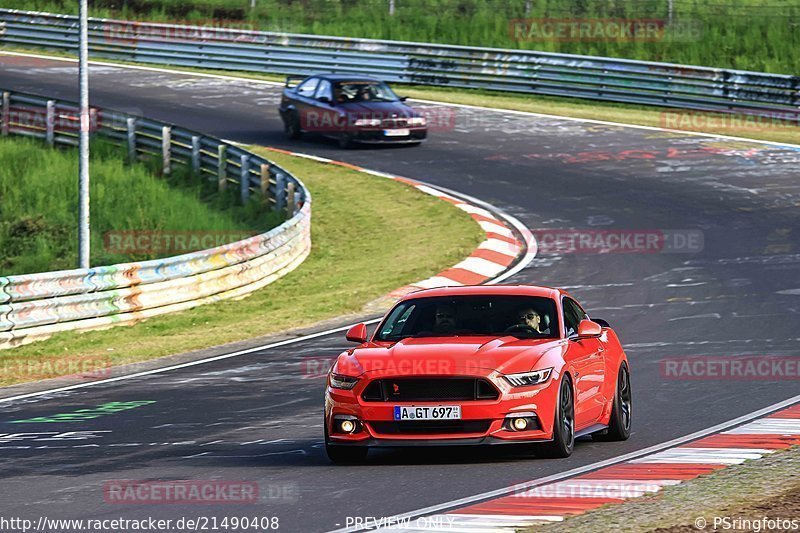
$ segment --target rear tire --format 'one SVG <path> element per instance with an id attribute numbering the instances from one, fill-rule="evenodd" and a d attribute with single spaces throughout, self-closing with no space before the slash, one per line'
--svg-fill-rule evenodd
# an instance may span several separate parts
<path id="1" fill-rule="evenodd" d="M 292 140 L 302 138 L 302 132 L 300 126 L 299 120 L 295 112 L 287 112 L 284 121 L 284 132 L 287 138 Z"/>
<path id="2" fill-rule="evenodd" d="M 552 458 L 565 458 L 571 456 L 574 446 L 574 405 L 573 394 L 570 379 L 565 376 L 560 385 L 558 400 L 554 416 L 553 435 L 553 441 L 538 445 L 536 452 L 538 456 Z"/>
<path id="3" fill-rule="evenodd" d="M 618 374 L 615 394 L 613 402 L 612 411 L 608 429 L 591 435 L 594 441 L 622 441 L 626 440 L 630 437 L 632 397 L 630 383 L 630 377 L 627 365 L 623 362 Z"/>

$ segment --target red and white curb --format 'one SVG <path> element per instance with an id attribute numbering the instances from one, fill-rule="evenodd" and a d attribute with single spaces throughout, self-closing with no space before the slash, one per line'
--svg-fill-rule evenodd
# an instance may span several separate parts
<path id="1" fill-rule="evenodd" d="M 659 492 L 663 488 L 749 460 L 758 459 L 777 450 L 800 444 L 800 402 L 789 407 L 744 424 L 646 455 L 614 464 L 556 482 L 532 486 L 525 484 L 505 495 L 466 506 L 440 514 L 425 515 L 417 519 L 397 520 L 392 527 L 381 528 L 377 531 L 409 532 L 430 531 L 438 525 L 440 531 L 471 533 L 511 532 L 519 528 L 546 523 L 559 522 L 570 516 L 579 515 L 607 504 L 618 504 L 630 499 Z"/>
<path id="2" fill-rule="evenodd" d="M 466 259 L 430 278 L 416 282 L 392 291 L 388 296 L 399 298 L 409 293 L 423 289 L 448 286 L 477 285 L 491 281 L 495 282 L 515 264 L 515 272 L 528 264 L 535 256 L 536 244 L 531 232 L 523 225 L 512 217 L 505 215 L 503 220 L 479 204 L 488 205 L 475 199 L 463 199 L 440 189 L 418 181 L 391 174 L 364 168 L 343 162 L 306 154 L 268 147 L 267 150 L 347 168 L 372 175 L 401 182 L 449 203 L 469 214 L 484 231 L 486 239 Z M 515 236 L 522 235 L 524 244 Z M 519 255 L 525 252 L 524 256 L 518 261 Z"/>

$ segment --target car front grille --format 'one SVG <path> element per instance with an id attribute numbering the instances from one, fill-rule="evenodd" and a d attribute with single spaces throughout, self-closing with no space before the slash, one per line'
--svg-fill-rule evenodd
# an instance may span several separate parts
<path id="1" fill-rule="evenodd" d="M 443 401 L 460 401 L 493 400 L 499 398 L 499 392 L 489 381 L 483 378 L 386 378 L 374 381 L 367 386 L 362 394 L 363 401 L 384 402 Z"/>
<path id="2" fill-rule="evenodd" d="M 392 421 L 379 421 L 369 422 L 375 432 L 379 434 L 390 435 L 447 434 L 466 434 L 485 433 L 489 428 L 491 424 L 491 420 L 442 420 L 440 421 L 404 421 L 400 422 Z"/>
<path id="3" fill-rule="evenodd" d="M 387 129 L 400 128 L 404 128 L 408 127 L 408 122 L 407 118 L 404 118 L 388 118 L 382 120 L 382 127 Z"/>

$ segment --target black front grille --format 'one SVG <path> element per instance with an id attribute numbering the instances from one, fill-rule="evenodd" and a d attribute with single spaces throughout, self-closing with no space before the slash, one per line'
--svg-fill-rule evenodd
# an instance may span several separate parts
<path id="1" fill-rule="evenodd" d="M 404 421 L 400 422 L 392 421 L 377 421 L 369 423 L 378 434 L 394 435 L 425 434 L 458 434 L 485 433 L 489 428 L 492 420 L 442 420 L 440 421 Z"/>
<path id="2" fill-rule="evenodd" d="M 401 118 L 393 118 L 383 119 L 382 123 L 382 127 L 391 129 L 392 128 L 404 128 L 408 127 L 408 122 L 407 118 Z"/>
<path id="3" fill-rule="evenodd" d="M 499 392 L 489 381 L 481 378 L 398 378 L 376 380 L 368 385 L 362 394 L 362 399 L 366 401 L 400 402 L 423 401 L 460 401 L 491 400 L 499 398 Z"/>

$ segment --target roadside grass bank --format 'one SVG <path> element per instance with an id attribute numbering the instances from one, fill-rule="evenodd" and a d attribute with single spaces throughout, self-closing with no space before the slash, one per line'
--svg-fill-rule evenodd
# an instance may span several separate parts
<path id="1" fill-rule="evenodd" d="M 784 0 L 742 0 L 724 3 L 689 0 L 642 2 L 587 2 L 583 0 L 509 0 L 488 2 L 484 0 L 403 0 L 395 2 L 394 14 L 389 14 L 389 1 L 315 0 L 291 1 L 281 0 L 165 0 L 95 0 L 90 3 L 90 15 L 110 18 L 203 24 L 213 27 L 428 42 L 604 56 L 792 74 L 800 72 L 800 56 L 795 52 L 800 46 L 800 5 Z M 0 7 L 77 14 L 77 3 L 65 0 L 0 0 Z M 626 21 L 654 24 L 658 31 L 633 34 L 613 30 L 614 24 Z M 555 31 L 552 24 L 589 23 L 592 32 Z"/>
<path id="2" fill-rule="evenodd" d="M 0 352 L 0 386 L 62 375 L 59 371 L 76 361 L 92 367 L 130 363 L 251 338 L 314 324 L 326 319 L 359 312 L 365 305 L 397 288 L 431 276 L 451 266 L 470 254 L 485 237 L 479 226 L 463 211 L 404 184 L 339 167 L 251 147 L 255 151 L 283 166 L 304 181 L 312 195 L 312 253 L 297 269 L 274 283 L 238 301 L 228 300 L 169 315 L 153 318 L 133 326 L 81 333 L 64 333 L 47 340 Z"/>
<path id="3" fill-rule="evenodd" d="M 721 135 L 781 143 L 800 144 L 800 124 L 791 125 L 779 120 L 758 123 L 739 115 L 706 112 L 681 109 L 595 101 L 571 98 L 507 93 L 475 89 L 464 89 L 397 84 L 391 84 L 398 94 L 414 99 L 545 114 L 559 116 L 662 128 L 715 135 Z M 98 61 L 117 64 L 169 69 L 178 72 L 208 74 L 282 83 L 286 78 L 281 75 L 236 71 L 201 69 L 164 65 L 135 63 L 99 58 Z M 42 54 L 42 50 L 4 47 L 1 51 Z M 68 54 L 47 51 L 46 55 L 54 57 L 74 57 Z"/>
<path id="4" fill-rule="evenodd" d="M 796 475 L 800 470 L 800 445 L 786 450 L 777 451 L 762 458 L 726 468 L 674 486 L 668 486 L 655 495 L 637 498 L 618 505 L 607 505 L 596 510 L 566 519 L 562 522 L 526 529 L 525 532 L 554 533 L 566 530 L 578 533 L 593 533 L 599 531 L 643 532 L 688 532 L 702 530 L 695 525 L 697 519 L 705 520 L 707 530 L 759 531 L 758 526 L 740 528 L 730 526 L 736 518 L 760 521 L 763 517 L 800 520 L 800 478 Z M 728 528 L 720 522 L 713 528 L 715 516 L 718 520 L 726 518 L 730 520 Z"/>
<path id="5" fill-rule="evenodd" d="M 172 235 L 219 238 L 229 242 L 269 230 L 282 222 L 281 214 L 261 210 L 257 204 L 240 207 L 235 190 L 220 196 L 210 181 L 197 178 L 177 165 L 170 176 L 159 176 L 152 164 L 125 165 L 121 149 L 107 142 L 99 141 L 91 145 L 91 265 L 102 265 L 151 259 L 194 251 L 188 240 L 186 249 L 154 245 L 145 247 L 134 244 L 137 235 L 161 232 Z M 0 276 L 14 275 L 76 268 L 77 258 L 78 153 L 76 149 L 49 148 L 42 141 L 12 137 L 0 139 Z"/>

